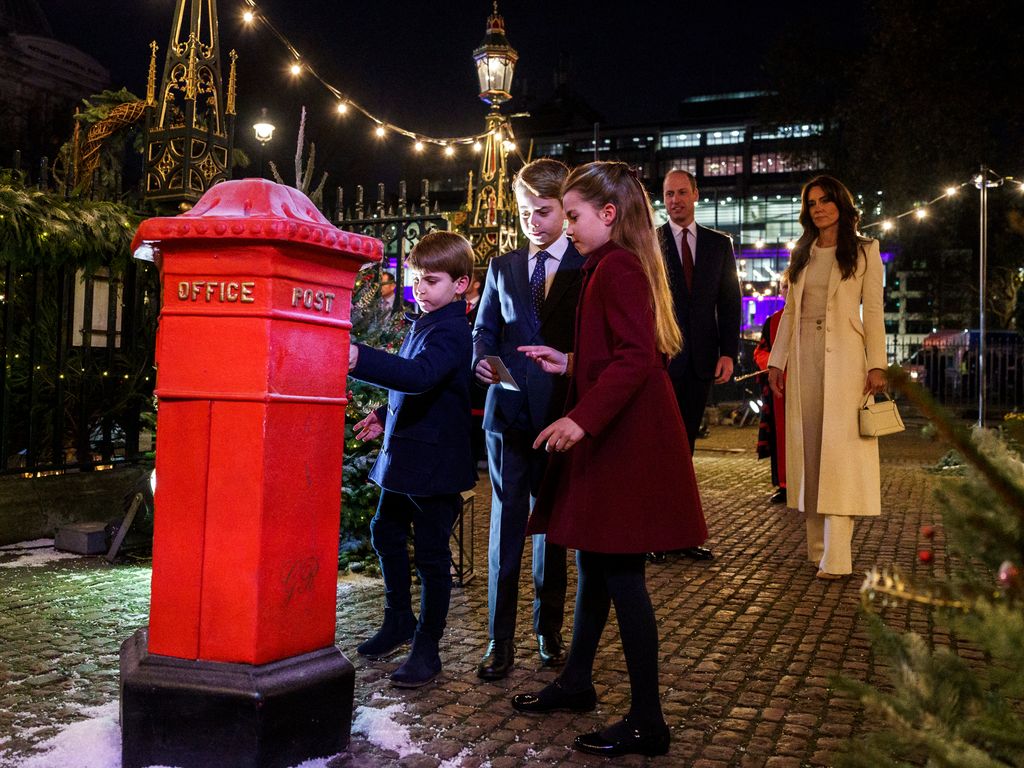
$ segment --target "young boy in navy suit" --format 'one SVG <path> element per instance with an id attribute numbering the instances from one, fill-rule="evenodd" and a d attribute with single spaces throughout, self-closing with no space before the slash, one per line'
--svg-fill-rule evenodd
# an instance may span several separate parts
<path id="1" fill-rule="evenodd" d="M 389 678 L 396 687 L 415 688 L 432 681 L 442 669 L 437 648 L 446 623 L 452 582 L 449 541 L 454 523 L 461 509 L 461 492 L 476 485 L 476 472 L 471 449 L 470 380 L 466 373 L 472 362 L 472 341 L 462 294 L 466 291 L 472 272 L 473 253 L 469 242 L 456 233 L 437 231 L 423 237 L 408 257 L 415 298 L 421 310 L 396 356 L 356 343 L 349 347 L 349 373 L 355 378 L 390 390 L 388 402 L 353 426 L 357 438 L 364 441 L 384 435 L 383 446 L 369 477 L 382 488 L 379 507 L 371 523 L 371 542 L 379 558 L 385 589 L 384 622 L 375 635 L 356 647 L 359 654 L 377 659 L 389 656 L 412 639 L 412 653 Z M 414 562 L 422 585 L 418 621 L 411 607 L 411 581 L 407 548 L 411 524 L 414 534 Z"/>

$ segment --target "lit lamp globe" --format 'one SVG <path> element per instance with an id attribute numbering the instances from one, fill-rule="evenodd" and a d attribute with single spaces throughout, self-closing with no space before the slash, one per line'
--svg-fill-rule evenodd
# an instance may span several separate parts
<path id="1" fill-rule="evenodd" d="M 497 4 L 495 0 L 494 11 L 488 20 L 487 32 L 481 45 L 473 51 L 473 57 L 476 64 L 480 89 L 479 98 L 489 105 L 496 107 L 512 98 L 510 91 L 515 65 L 518 59 L 518 54 L 510 44 L 505 34 L 504 19 L 498 13 Z"/>
<path id="2" fill-rule="evenodd" d="M 253 125 L 255 137 L 260 143 L 264 145 L 271 141 L 275 130 L 275 126 L 267 121 L 266 116 L 266 111 L 264 108 L 260 121 Z"/>

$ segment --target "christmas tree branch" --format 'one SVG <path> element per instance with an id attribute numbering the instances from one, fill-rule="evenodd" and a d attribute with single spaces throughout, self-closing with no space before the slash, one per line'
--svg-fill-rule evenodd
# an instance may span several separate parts
<path id="1" fill-rule="evenodd" d="M 1018 518 L 1024 520 L 1024 490 L 1012 482 L 989 457 L 982 452 L 972 439 L 968 430 L 954 422 L 947 411 L 941 407 L 923 387 L 911 381 L 907 373 L 898 366 L 891 366 L 888 371 L 889 382 L 894 386 L 933 423 L 940 436 L 955 448 L 967 462 L 974 466 L 986 479 L 995 493 L 1002 499 Z"/>

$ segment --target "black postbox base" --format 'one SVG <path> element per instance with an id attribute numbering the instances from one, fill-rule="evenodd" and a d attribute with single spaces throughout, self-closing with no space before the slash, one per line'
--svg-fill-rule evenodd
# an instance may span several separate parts
<path id="1" fill-rule="evenodd" d="M 333 755 L 348 747 L 353 709 L 354 667 L 335 646 L 264 665 L 187 660 L 148 653 L 148 629 L 140 629 L 122 644 L 120 658 L 120 702 L 123 768 L 140 768 L 153 765 L 171 765 L 183 768 L 287 768 L 314 758 Z"/>

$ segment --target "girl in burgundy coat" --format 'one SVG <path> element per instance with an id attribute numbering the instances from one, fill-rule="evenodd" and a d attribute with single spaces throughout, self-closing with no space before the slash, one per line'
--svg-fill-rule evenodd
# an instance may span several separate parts
<path id="1" fill-rule="evenodd" d="M 599 732 L 578 736 L 573 746 L 585 752 L 611 756 L 629 753 L 666 754 L 670 735 L 662 714 L 658 686 L 658 639 L 655 617 L 644 579 L 645 553 L 701 545 L 707 535 L 686 436 L 665 364 L 682 346 L 646 192 L 628 165 L 616 162 L 594 162 L 572 171 L 563 188 L 563 203 L 575 247 L 586 256 L 573 352 L 566 353 L 547 347 L 520 347 L 548 372 L 571 376 L 565 415 L 541 431 L 535 444 L 553 453 L 527 532 L 546 533 L 549 541 L 577 550 L 579 579 L 571 651 L 560 677 L 538 693 L 515 695 L 512 706 L 523 712 L 590 711 L 597 705 L 592 679 L 593 662 L 612 602 L 615 606 L 631 687 L 631 709 L 624 719 Z"/>

